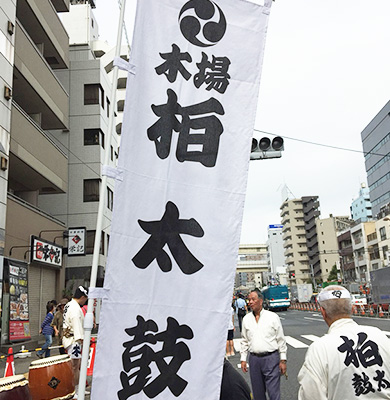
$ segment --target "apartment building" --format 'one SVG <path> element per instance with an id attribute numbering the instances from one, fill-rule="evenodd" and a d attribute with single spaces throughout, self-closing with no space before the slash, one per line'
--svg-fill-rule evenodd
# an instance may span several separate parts
<path id="1" fill-rule="evenodd" d="M 237 266 L 235 284 L 235 290 L 249 291 L 264 284 L 262 278 L 263 274 L 267 274 L 268 270 L 268 264 L 267 257 L 268 249 L 266 244 L 241 244 L 239 248 L 239 253 L 237 262 Z"/>
<path id="2" fill-rule="evenodd" d="M 376 218 L 382 207 L 390 203 L 390 115 L 390 100 L 378 113 L 362 132 L 361 135 L 365 159 L 365 164 L 372 208 L 372 216 Z"/>
<path id="3" fill-rule="evenodd" d="M 351 282 L 355 282 L 356 280 L 355 260 L 353 251 L 351 230 L 347 229 L 339 234 L 337 238 L 340 258 L 340 262 L 341 262 L 340 266 L 342 277 L 343 282 L 346 283 Z"/>
<path id="4" fill-rule="evenodd" d="M 53 216 L 49 209 L 39 203 L 39 197 L 46 193 L 65 194 L 68 189 L 68 157 L 56 140 L 53 132 L 67 132 L 69 125 L 69 94 L 54 72 L 65 69 L 69 67 L 69 38 L 57 13 L 69 11 L 69 0 L 3 0 L 0 6 L 1 29 L 0 40 L 2 90 L 1 109 L 1 142 L 0 151 L 2 159 L 1 180 L 1 189 L 0 230 L 5 229 L 0 235 L 4 237 L 4 266 L 2 296 L 2 323 L 1 342 L 22 340 L 38 334 L 40 323 L 46 313 L 45 305 L 48 300 L 61 298 L 65 275 L 62 254 L 63 236 L 67 229 L 65 222 Z"/>
<path id="5" fill-rule="evenodd" d="M 4 0 L 0 5 L 0 81 L 1 85 L 0 90 L 1 95 L 0 98 L 0 271 L 2 271 L 5 240 L 5 232 L 6 210 L 7 198 L 8 176 L 8 170 L 11 114 L 13 77 L 15 27 L 16 19 L 16 3 L 12 0 Z"/>
<path id="6" fill-rule="evenodd" d="M 89 285 L 96 229 L 102 171 L 106 152 L 110 155 L 109 166 L 116 167 L 119 152 L 121 125 L 121 116 L 109 133 L 109 117 L 113 111 L 117 116 L 122 115 L 126 83 L 126 72 L 120 72 L 118 82 L 118 93 L 116 104 L 110 104 L 112 88 L 112 73 L 115 50 L 105 42 L 99 40 L 98 25 L 93 14 L 94 3 L 89 1 L 71 1 L 70 12 L 62 16 L 62 21 L 70 37 L 69 68 L 58 72 L 58 77 L 70 94 L 69 131 L 66 135 L 57 132 L 57 139 L 68 156 L 69 190 L 64 195 L 52 194 L 40 197 L 40 203 L 49 209 L 54 216 L 64 221 L 70 229 L 85 229 L 85 253 L 66 257 L 66 286 L 70 290 L 80 284 Z M 113 207 L 114 185 L 113 179 L 108 179 L 104 211 L 98 264 L 97 285 L 102 286 L 108 250 L 110 230 Z M 123 58 L 128 59 L 128 48 L 124 47 Z M 109 136 L 111 145 L 107 145 Z"/>
<path id="7" fill-rule="evenodd" d="M 286 271 L 284 256 L 283 239 L 283 225 L 278 224 L 268 225 L 268 238 L 267 242 L 268 250 L 268 269 L 269 273 L 274 275 L 278 273 L 285 273 Z"/>
<path id="8" fill-rule="evenodd" d="M 321 281 L 327 282 L 329 274 L 335 265 L 339 271 L 340 269 L 340 258 L 338 240 L 340 233 L 350 228 L 353 222 L 348 216 L 336 216 L 330 215 L 329 218 L 317 219 L 316 226 L 318 241 L 318 251 L 321 268 Z M 340 279 L 342 277 L 340 271 Z"/>
<path id="9" fill-rule="evenodd" d="M 351 218 L 355 221 L 360 222 L 366 222 L 372 220 L 372 208 L 370 199 L 369 190 L 363 182 L 360 189 L 358 198 L 354 199 L 350 207 L 351 214 Z"/>
<path id="10" fill-rule="evenodd" d="M 311 275 L 306 238 L 306 234 L 304 217 L 302 199 L 285 200 L 280 207 L 281 211 L 280 215 L 281 219 L 283 237 L 285 262 L 289 284 L 306 283 L 307 280 L 311 279 Z"/>
<path id="11" fill-rule="evenodd" d="M 357 224 L 351 228 L 352 247 L 355 265 L 355 270 L 356 280 L 359 282 L 368 282 L 370 279 L 369 275 L 370 267 L 369 240 L 372 243 L 376 232 L 375 221 L 368 222 Z"/>

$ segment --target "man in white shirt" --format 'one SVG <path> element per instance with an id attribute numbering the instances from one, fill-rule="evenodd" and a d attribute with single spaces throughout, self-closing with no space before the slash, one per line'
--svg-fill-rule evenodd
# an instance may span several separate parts
<path id="1" fill-rule="evenodd" d="M 350 293 L 342 286 L 332 285 L 323 289 L 317 298 L 323 318 L 329 327 L 328 333 L 311 344 L 307 352 L 305 361 L 298 375 L 300 387 L 298 396 L 299 400 L 344 400 L 357 399 L 360 395 L 363 400 L 380 399 L 390 399 L 390 340 L 382 331 L 375 327 L 359 325 L 351 318 L 352 310 Z"/>
<path id="2" fill-rule="evenodd" d="M 280 319 L 275 313 L 263 309 L 263 298 L 261 293 L 257 288 L 249 293 L 248 299 L 252 312 L 247 314 L 243 320 L 243 324 L 241 344 L 241 367 L 244 373 L 248 372 L 247 360 L 249 351 L 249 369 L 253 395 L 255 400 L 266 400 L 266 391 L 270 400 L 280 400 L 280 375 L 286 374 L 286 359 L 287 347 Z"/>
<path id="3" fill-rule="evenodd" d="M 65 350 L 71 359 L 75 383 L 75 398 L 77 398 L 78 392 L 79 371 L 80 371 L 82 349 L 82 345 L 84 337 L 84 329 L 83 325 L 84 319 L 84 315 L 81 308 L 86 302 L 88 298 L 88 292 L 83 286 L 79 286 L 76 290 L 72 300 L 65 305 L 63 317 L 63 337 L 62 342 Z"/>

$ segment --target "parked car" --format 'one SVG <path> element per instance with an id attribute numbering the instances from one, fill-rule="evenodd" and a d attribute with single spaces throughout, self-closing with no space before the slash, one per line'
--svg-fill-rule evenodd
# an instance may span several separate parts
<path id="1" fill-rule="evenodd" d="M 351 294 L 352 304 L 357 305 L 367 305 L 367 299 L 365 295 L 357 294 Z"/>

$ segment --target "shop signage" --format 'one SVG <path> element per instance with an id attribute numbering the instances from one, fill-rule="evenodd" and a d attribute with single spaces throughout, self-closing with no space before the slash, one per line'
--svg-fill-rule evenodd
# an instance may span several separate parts
<path id="1" fill-rule="evenodd" d="M 81 256 L 85 255 L 85 243 L 86 229 L 87 228 L 84 227 L 80 228 L 69 228 L 68 235 L 68 256 Z"/>
<path id="2" fill-rule="evenodd" d="M 9 268 L 9 293 L 10 297 L 9 316 L 9 338 L 10 342 L 25 340 L 30 338 L 29 315 L 28 292 L 28 272 L 27 265 L 16 264 L 11 261 L 8 262 Z"/>
<path id="3" fill-rule="evenodd" d="M 63 247 L 56 244 L 35 236 L 31 236 L 31 262 L 38 262 L 57 267 L 62 267 L 62 255 Z"/>

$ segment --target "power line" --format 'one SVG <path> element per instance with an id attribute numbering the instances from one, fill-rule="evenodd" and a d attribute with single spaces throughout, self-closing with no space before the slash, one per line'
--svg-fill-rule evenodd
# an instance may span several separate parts
<path id="1" fill-rule="evenodd" d="M 287 139 L 304 143 L 323 147 L 332 148 L 338 150 L 348 151 L 351 152 L 360 153 L 364 155 L 370 154 L 384 157 L 388 156 L 386 155 L 378 153 L 370 152 L 366 152 L 359 150 L 352 149 L 329 145 L 316 142 L 309 141 L 281 135 L 256 129 L 254 129 L 254 131 L 269 135 L 282 137 L 283 139 Z"/>

